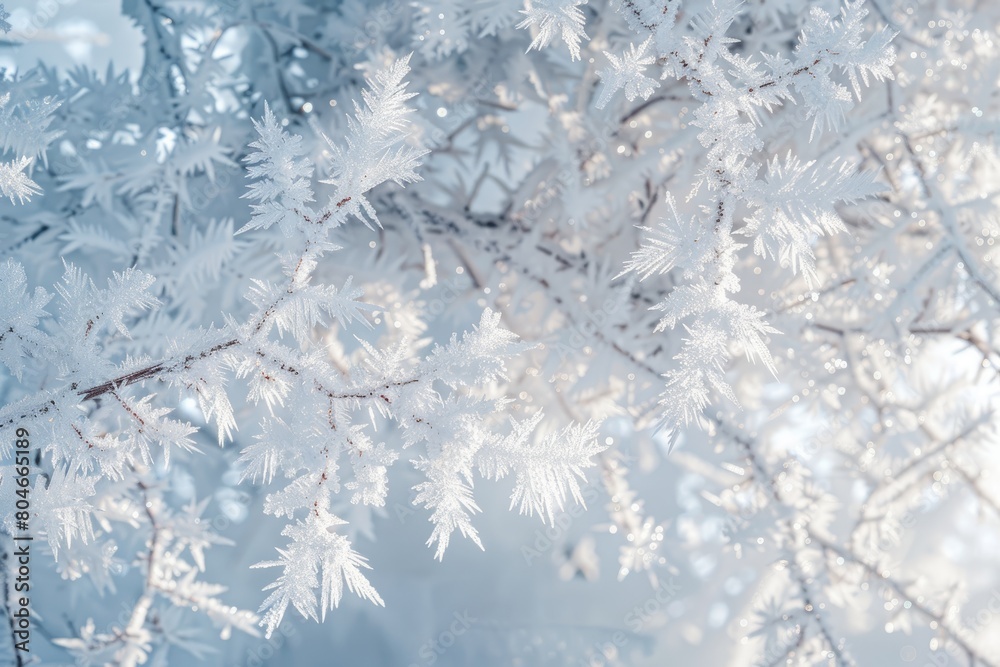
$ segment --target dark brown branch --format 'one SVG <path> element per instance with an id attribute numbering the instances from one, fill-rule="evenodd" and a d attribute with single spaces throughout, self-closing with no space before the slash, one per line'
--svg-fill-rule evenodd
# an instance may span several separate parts
<path id="1" fill-rule="evenodd" d="M 77 392 L 85 401 L 94 399 L 120 387 L 132 385 L 181 368 L 187 368 L 193 362 L 205 359 L 219 352 L 240 344 L 236 338 L 195 354 L 191 354 L 172 364 L 163 361 Z"/>

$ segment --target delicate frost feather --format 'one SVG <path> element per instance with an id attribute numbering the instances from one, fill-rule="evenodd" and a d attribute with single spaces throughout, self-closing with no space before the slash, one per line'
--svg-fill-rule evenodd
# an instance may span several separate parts
<path id="1" fill-rule="evenodd" d="M 265 324 L 257 333 L 266 334 L 273 326 L 282 337 L 288 331 L 300 342 L 307 342 L 315 327 L 328 325 L 333 318 L 345 325 L 358 318 L 367 324 L 361 312 L 372 310 L 373 306 L 356 300 L 363 294 L 361 290 L 352 286 L 352 281 L 349 277 L 341 289 L 328 285 L 308 285 L 300 287 L 292 294 L 288 294 L 285 287 L 266 281 L 254 279 L 248 298 L 257 308 L 264 309 L 271 305 L 270 315 Z"/>
<path id="2" fill-rule="evenodd" d="M 800 65 L 810 69 L 810 76 L 796 77 L 796 88 L 803 98 L 807 109 L 807 117 L 815 118 L 810 138 L 828 129 L 835 130 L 843 123 L 845 113 L 852 105 L 851 92 L 830 77 L 831 70 L 836 67 L 847 74 L 856 96 L 860 97 L 859 77 L 867 87 L 870 76 L 879 81 L 893 78 L 892 67 L 895 61 L 895 52 L 889 44 L 896 34 L 885 26 L 864 42 L 862 38 L 865 33 L 864 18 L 869 14 L 862 0 L 847 0 L 841 9 L 839 20 L 834 20 L 823 8 L 813 7 L 803 28 L 796 52 Z"/>
<path id="3" fill-rule="evenodd" d="M 75 539 L 87 543 L 95 537 L 91 520 L 93 509 L 88 500 L 94 497 L 97 477 L 74 474 L 64 467 L 57 467 L 48 481 L 41 475 L 37 476 L 31 495 L 32 527 L 45 537 L 57 561 L 61 547 L 70 548 Z M 13 515 L 12 511 L 5 522 L 8 534 L 14 534 Z M 13 478 L 8 482 L 13 484 Z"/>
<path id="4" fill-rule="evenodd" d="M 476 530 L 471 523 L 471 514 L 481 511 L 473 497 L 471 484 L 463 479 L 463 472 L 451 469 L 455 462 L 449 457 L 441 456 L 431 460 L 422 458 L 416 462 L 416 468 L 426 475 L 427 480 L 415 486 L 416 495 L 413 502 L 433 510 L 429 520 L 435 525 L 427 542 L 428 547 L 436 543 L 435 559 L 442 560 L 449 543 L 451 534 L 457 529 L 466 537 L 472 540 L 480 549 L 484 548 Z"/>
<path id="5" fill-rule="evenodd" d="M 68 341 L 75 343 L 80 339 L 94 341 L 101 330 L 114 330 L 126 337 L 130 335 L 125 323 L 126 316 L 137 310 L 147 309 L 159 304 L 159 300 L 148 292 L 155 281 L 154 277 L 139 270 L 127 267 L 122 273 L 115 272 L 108 280 L 108 289 L 99 290 L 83 271 L 71 264 L 66 263 L 63 284 L 55 286 L 63 301 L 61 325 Z"/>
<path id="6" fill-rule="evenodd" d="M 516 27 L 520 29 L 534 26 L 538 29 L 527 51 L 546 48 L 559 34 L 567 46 L 573 60 L 580 59 L 580 47 L 581 41 L 588 38 L 585 32 L 585 17 L 579 6 L 584 4 L 584 0 L 528 0 L 526 9 L 520 11 L 527 16 Z"/>
<path id="7" fill-rule="evenodd" d="M 53 297 L 40 287 L 36 288 L 33 294 L 28 294 L 26 275 L 23 266 L 12 259 L 0 265 L 0 332 L 0 360 L 20 381 L 24 368 L 24 359 L 32 355 L 39 356 L 43 353 L 48 342 L 48 337 L 38 329 L 39 322 L 47 318 L 48 314 L 44 308 Z"/>
<path id="8" fill-rule="evenodd" d="M 803 164 L 789 151 L 782 165 L 776 157 L 768 163 L 765 178 L 754 182 L 747 194 L 748 205 L 757 210 L 747 219 L 747 226 L 743 233 L 754 238 L 754 250 L 756 254 L 786 260 L 794 272 L 802 271 L 810 284 L 815 284 L 816 280 L 811 244 L 817 235 L 838 233 L 846 229 L 834 207 L 839 202 L 852 203 L 883 191 L 884 186 L 873 181 L 878 172 L 856 172 L 853 164 L 835 161 L 821 166 L 812 161 Z"/>
<path id="9" fill-rule="evenodd" d="M 382 443 L 373 444 L 366 437 L 354 438 L 355 444 L 360 444 L 357 456 L 351 456 L 350 459 L 355 479 L 346 483 L 344 488 L 353 491 L 350 503 L 377 506 L 384 506 L 388 491 L 388 466 L 392 465 L 398 458 L 398 453 L 389 449 Z"/>
<path id="10" fill-rule="evenodd" d="M 256 150 L 243 159 L 248 165 L 247 178 L 254 179 L 243 196 L 258 202 L 250 205 L 253 215 L 251 221 L 238 230 L 238 234 L 253 229 L 266 229 L 277 222 L 285 236 L 290 236 L 296 227 L 299 217 L 294 211 L 306 212 L 306 204 L 314 199 L 310 183 L 313 172 L 312 162 L 306 157 L 301 135 L 290 135 L 284 131 L 266 102 L 262 121 L 252 120 L 260 138 L 249 146 Z"/>
<path id="11" fill-rule="evenodd" d="M 41 193 L 41 188 L 24 173 L 24 169 L 32 164 L 32 158 L 26 157 L 21 157 L 9 163 L 0 163 L 0 193 L 9 198 L 12 204 L 16 202 L 22 204 L 26 201 L 30 201 L 32 195 Z"/>
<path id="12" fill-rule="evenodd" d="M 673 196 L 668 192 L 664 197 L 670 212 L 670 217 L 659 222 L 656 227 L 646 229 L 646 236 L 642 245 L 625 264 L 625 268 L 618 277 L 629 272 L 636 272 L 642 281 L 655 274 L 664 274 L 676 267 L 682 268 L 687 276 L 696 275 L 702 271 L 712 251 L 711 239 L 701 220 L 695 217 L 681 218 L 678 214 Z"/>
<path id="13" fill-rule="evenodd" d="M 258 610 L 264 612 L 261 622 L 268 638 L 279 625 L 290 603 L 304 616 L 316 620 L 324 619 L 327 610 L 340 606 L 345 582 L 350 591 L 383 607 L 384 602 L 360 569 L 369 567 L 365 558 L 355 552 L 347 538 L 334 531 L 345 522 L 321 508 L 312 511 L 305 520 L 285 527 L 281 534 L 293 540 L 286 549 L 277 549 L 280 559 L 254 564 L 254 568 L 283 567 L 282 575 L 263 589 L 272 591 Z M 315 588 L 321 588 L 321 599 L 317 601 Z"/>
<path id="14" fill-rule="evenodd" d="M 568 498 L 581 505 L 585 505 L 578 481 L 586 479 L 583 469 L 594 465 L 592 457 L 607 449 L 607 445 L 597 443 L 599 424 L 588 420 L 586 424 L 571 424 L 560 431 L 547 437 L 535 446 L 525 446 L 520 448 L 511 464 L 516 470 L 514 491 L 511 497 L 511 507 L 518 506 L 520 513 L 531 515 L 537 514 L 554 526 L 556 510 L 563 511 Z"/>
<path id="15" fill-rule="evenodd" d="M 631 102 L 639 96 L 645 101 L 660 84 L 644 74 L 646 66 L 656 63 L 656 55 L 645 55 L 653 40 L 650 36 L 637 49 L 633 44 L 619 57 L 607 51 L 603 51 L 610 63 L 609 67 L 598 72 L 603 84 L 601 93 L 596 103 L 598 109 L 604 108 L 618 90 L 624 88 L 627 100 Z"/>
<path id="16" fill-rule="evenodd" d="M 42 157 L 44 163 L 47 148 L 53 141 L 62 135 L 64 131 L 47 129 L 54 119 L 54 112 L 61 106 L 61 102 L 51 97 L 46 97 L 40 100 L 29 100 L 11 104 L 11 93 L 0 94 L 0 145 L 3 151 L 9 151 L 21 157 L 21 162 L 34 157 Z"/>
<path id="17" fill-rule="evenodd" d="M 455 333 L 447 346 L 437 346 L 425 363 L 434 377 L 454 388 L 463 385 L 480 385 L 506 378 L 505 362 L 532 346 L 518 340 L 517 335 L 500 326 L 501 314 L 488 308 L 483 313 L 478 326 L 474 327 L 472 332 L 464 332 L 460 341 Z"/>
<path id="18" fill-rule="evenodd" d="M 730 359 L 729 346 L 731 340 L 740 344 L 751 361 L 759 359 L 772 374 L 776 373 L 774 362 L 764 338 L 768 333 L 779 333 L 764 321 L 764 313 L 749 305 L 738 303 L 729 299 L 709 298 L 710 293 L 705 287 L 688 286 L 690 298 L 686 307 L 675 310 L 661 321 L 661 325 L 668 324 L 672 327 L 682 317 L 694 314 L 694 321 L 685 327 L 689 337 L 684 338 L 681 350 L 674 358 L 678 365 L 666 373 L 667 386 L 659 401 L 664 410 L 660 427 L 670 428 L 695 421 L 702 410 L 708 406 L 713 389 L 735 404 L 740 404 L 734 391 L 725 378 L 725 364 Z M 679 289 L 673 292 L 668 299 L 680 293 Z"/>
<path id="19" fill-rule="evenodd" d="M 320 181 L 336 186 L 335 194 L 330 197 L 327 209 L 356 216 L 368 226 L 370 221 L 379 224 L 375 210 L 363 194 L 384 182 L 391 181 L 401 185 L 422 180 L 416 172 L 419 161 L 429 151 L 404 144 L 409 123 L 408 116 L 412 110 L 404 104 L 417 93 L 406 93 L 405 76 L 409 71 L 409 55 L 377 73 L 363 94 L 364 108 L 356 102 L 354 118 L 348 118 L 348 133 L 345 146 L 340 146 L 320 131 L 332 154 L 331 177 Z"/>

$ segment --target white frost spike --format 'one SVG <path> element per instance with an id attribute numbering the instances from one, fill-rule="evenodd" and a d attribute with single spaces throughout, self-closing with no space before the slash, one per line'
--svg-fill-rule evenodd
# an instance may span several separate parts
<path id="1" fill-rule="evenodd" d="M 60 549 L 71 548 L 75 539 L 87 544 L 95 537 L 91 520 L 93 508 L 87 501 L 95 496 L 95 484 L 99 478 L 75 474 L 60 466 L 56 468 L 49 480 L 39 474 L 31 493 L 32 528 L 46 537 L 54 558 L 58 561 Z M 8 533 L 14 534 L 13 515 L 12 511 L 5 522 Z M 4 484 L 13 484 L 13 477 Z"/>
<path id="2" fill-rule="evenodd" d="M 754 182 L 747 194 L 748 203 L 757 209 L 747 220 L 747 226 L 743 233 L 754 237 L 754 250 L 756 254 L 788 261 L 792 271 L 803 273 L 811 285 L 816 281 L 811 243 L 816 236 L 847 231 L 835 208 L 836 203 L 852 203 L 884 191 L 884 186 L 875 182 L 876 172 L 857 172 L 854 164 L 840 161 L 819 165 L 814 161 L 802 163 L 789 150 L 783 164 L 776 157 L 768 163 L 765 179 Z"/>
<path id="3" fill-rule="evenodd" d="M 506 378 L 505 362 L 531 346 L 518 340 L 517 335 L 500 326 L 501 314 L 488 308 L 483 311 L 479 324 L 470 332 L 464 332 L 460 341 L 455 333 L 448 345 L 436 347 L 425 363 L 429 374 L 453 388 L 468 385 L 480 385 Z"/>
<path id="4" fill-rule="evenodd" d="M 37 357 L 49 339 L 38 327 L 40 321 L 47 318 L 48 314 L 44 309 L 53 296 L 40 287 L 36 288 L 33 294 L 28 293 L 26 276 L 23 266 L 12 259 L 0 265 L 0 332 L 0 360 L 19 380 L 23 377 L 24 359 L 35 353 Z"/>
<path id="5" fill-rule="evenodd" d="M 353 441 L 359 445 L 357 455 L 350 457 L 355 479 L 345 484 L 345 488 L 352 491 L 351 503 L 383 507 L 388 493 L 388 466 L 395 462 L 398 457 L 398 452 L 387 449 L 383 443 L 373 444 L 365 437 L 356 437 Z"/>
<path id="6" fill-rule="evenodd" d="M 710 230 L 696 217 L 683 218 L 678 214 L 673 196 L 668 192 L 664 197 L 670 212 L 670 217 L 659 222 L 656 227 L 647 229 L 645 240 L 639 250 L 633 252 L 620 276 L 630 272 L 636 272 L 643 281 L 655 274 L 664 274 L 676 267 L 682 268 L 689 277 L 701 273 L 712 253 Z"/>
<path id="7" fill-rule="evenodd" d="M 87 275 L 73 264 L 65 263 L 63 284 L 56 284 L 56 290 L 62 298 L 62 327 L 72 343 L 85 339 L 92 341 L 98 338 L 101 330 L 116 331 L 128 339 L 130 335 L 124 319 L 131 313 L 159 305 L 159 300 L 148 292 L 155 281 L 154 277 L 139 270 L 127 267 L 122 273 L 115 272 L 108 280 L 108 288 L 104 290 L 98 289 Z"/>
<path id="8" fill-rule="evenodd" d="M 603 51 L 610 63 L 609 67 L 598 72 L 603 84 L 601 93 L 596 103 L 598 109 L 604 108 L 618 90 L 624 88 L 628 102 L 640 97 L 646 101 L 660 83 L 644 74 L 646 66 L 656 63 L 656 55 L 646 54 L 652 42 L 652 37 L 648 37 L 637 49 L 633 43 L 620 57 L 607 51 Z"/>
<path id="9" fill-rule="evenodd" d="M 355 111 L 353 118 L 349 117 L 346 146 L 339 145 L 321 133 L 332 155 L 332 176 L 320 182 L 336 186 L 335 194 L 330 197 L 327 210 L 354 215 L 371 228 L 370 222 L 380 225 L 374 208 L 363 194 L 384 182 L 392 181 L 401 186 L 422 180 L 416 172 L 420 159 L 429 151 L 404 144 L 411 110 L 405 103 L 417 94 L 406 92 L 405 76 L 409 71 L 409 55 L 377 73 L 363 94 L 364 106 L 354 103 Z"/>
<path id="10" fill-rule="evenodd" d="M 573 60 L 580 59 L 580 45 L 582 40 L 588 38 L 585 32 L 585 17 L 579 6 L 584 4 L 584 0 L 528 0 L 525 9 L 520 11 L 527 17 L 518 24 L 517 28 L 537 27 L 537 32 L 527 51 L 545 48 L 559 35 L 567 46 Z"/>
<path id="11" fill-rule="evenodd" d="M 893 78 L 892 67 L 896 59 L 895 52 L 889 45 L 896 33 L 885 27 L 876 32 L 866 42 L 862 39 L 866 30 L 864 19 L 868 13 L 863 0 L 847 1 L 841 9 L 839 20 L 834 20 L 823 8 L 813 7 L 801 34 L 800 42 L 796 50 L 799 63 L 812 68 L 809 76 L 796 78 L 796 87 L 805 102 L 808 117 L 814 118 L 810 139 L 828 129 L 837 130 L 845 120 L 845 112 L 852 107 L 851 91 L 830 77 L 835 67 L 847 74 L 856 96 L 860 97 L 860 79 L 868 86 L 870 76 L 879 81 Z"/>
<path id="12" fill-rule="evenodd" d="M 307 204 L 314 200 L 310 182 L 313 172 L 312 162 L 305 155 L 306 151 L 302 144 L 302 137 L 298 135 L 289 135 L 281 126 L 266 102 L 262 121 L 252 120 L 260 139 L 249 145 L 256 150 L 243 159 L 248 164 L 247 177 L 255 180 L 243 196 L 256 202 L 250 206 L 253 213 L 251 221 L 238 230 L 237 234 L 253 229 L 266 229 L 277 222 L 285 236 L 290 236 L 296 228 L 300 218 L 294 211 L 308 212 Z"/>
<path id="13" fill-rule="evenodd" d="M 417 469 L 426 474 L 427 480 L 413 487 L 417 493 L 414 499 L 414 504 L 420 504 L 433 511 L 429 520 L 435 525 L 427 542 L 428 547 L 436 543 L 435 559 L 442 560 L 449 543 L 451 534 L 457 529 L 466 537 L 472 540 L 480 549 L 484 548 L 477 531 L 471 524 L 471 514 L 482 511 L 473 498 L 471 485 L 462 478 L 462 473 L 451 469 L 454 457 L 441 456 L 431 461 L 423 459 L 416 463 Z"/>
<path id="14" fill-rule="evenodd" d="M 293 540 L 286 549 L 277 549 L 280 559 L 254 564 L 253 568 L 280 567 L 284 570 L 278 580 L 263 589 L 272 591 L 259 609 L 264 614 L 260 622 L 268 638 L 279 625 L 290 603 L 304 616 L 316 620 L 325 619 L 326 610 L 340 606 L 345 582 L 350 592 L 381 606 L 385 606 L 383 601 L 361 570 L 369 567 L 365 558 L 353 551 L 350 541 L 334 529 L 347 523 L 322 508 L 315 508 L 306 519 L 285 527 L 281 534 Z M 321 599 L 317 602 L 315 590 L 318 586 L 322 588 Z"/>
<path id="15" fill-rule="evenodd" d="M 535 446 L 526 446 L 519 453 L 521 460 L 515 478 L 515 489 L 511 498 L 511 507 L 518 505 L 520 513 L 531 515 L 537 514 L 550 524 L 554 525 L 556 511 L 563 511 L 569 498 L 581 505 L 585 505 L 578 480 L 585 480 L 584 468 L 594 465 L 590 458 L 605 450 L 607 446 L 597 442 L 599 424 L 591 421 L 584 424 L 572 424 L 546 438 Z"/>
<path id="16" fill-rule="evenodd" d="M 29 163 L 33 157 L 41 157 L 46 166 L 46 152 L 49 145 L 63 134 L 63 130 L 50 130 L 49 127 L 55 119 L 54 112 L 63 104 L 51 97 L 45 97 L 40 100 L 25 100 L 11 103 L 11 92 L 0 94 L 0 151 L 9 152 L 19 157 L 16 168 L 20 170 Z"/>
<path id="17" fill-rule="evenodd" d="M 30 201 L 32 195 L 41 193 L 40 187 L 23 172 L 33 162 L 32 158 L 22 156 L 8 163 L 0 163 L 0 193 L 9 198 L 12 204 L 16 202 L 22 204 L 26 201 Z"/>
<path id="18" fill-rule="evenodd" d="M 285 287 L 265 281 L 254 279 L 248 298 L 258 309 L 266 309 L 272 304 L 280 304 L 271 308 L 269 318 L 256 334 L 265 336 L 274 326 L 282 337 L 288 331 L 301 343 L 307 342 L 314 328 L 318 326 L 327 326 L 333 318 L 342 324 L 350 323 L 356 318 L 368 325 L 361 312 L 373 309 L 370 305 L 356 300 L 364 293 L 353 286 L 350 276 L 339 291 L 332 285 L 307 285 L 300 287 L 292 294 L 288 294 Z"/>

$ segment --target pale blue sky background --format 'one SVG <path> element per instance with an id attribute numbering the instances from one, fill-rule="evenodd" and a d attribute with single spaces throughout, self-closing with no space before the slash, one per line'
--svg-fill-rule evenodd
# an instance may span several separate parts
<path id="1" fill-rule="evenodd" d="M 70 68 L 78 64 L 85 64 L 103 73 L 109 62 L 113 61 L 117 71 L 126 67 L 135 68 L 141 64 L 142 56 L 141 35 L 127 17 L 122 16 L 119 0 L 6 0 L 3 4 L 11 15 L 8 21 L 14 27 L 0 52 L 0 66 L 26 68 L 34 65 L 42 59 L 49 65 Z M 21 43 L 12 46 L 11 41 Z"/>

